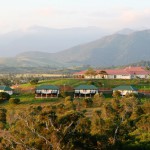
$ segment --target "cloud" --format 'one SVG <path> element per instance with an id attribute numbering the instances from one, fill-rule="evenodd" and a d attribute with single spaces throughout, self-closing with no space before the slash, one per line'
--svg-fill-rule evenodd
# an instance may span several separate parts
<path id="1" fill-rule="evenodd" d="M 52 7 L 45 7 L 47 8 L 43 8 L 35 10 L 35 14 L 39 14 L 38 15 L 46 17 L 47 16 L 54 16 L 56 14 L 56 10 Z"/>
<path id="2" fill-rule="evenodd" d="M 116 7 L 111 9 L 110 10 L 110 11 L 103 10 L 97 11 L 90 13 L 88 17 L 87 16 L 87 20 L 89 20 L 89 22 L 101 27 L 104 27 L 109 29 L 113 29 L 117 30 L 117 29 L 129 27 L 134 28 L 146 27 L 149 28 L 150 26 L 150 9 L 144 9 L 140 10 L 136 9 L 137 10 L 128 7 L 120 8 Z"/>
<path id="3" fill-rule="evenodd" d="M 119 19 L 126 25 L 135 26 L 140 26 L 138 27 L 143 26 L 150 26 L 150 9 L 143 9 L 145 10 L 138 11 L 130 10 L 122 12 L 122 13 Z"/>
<path id="4" fill-rule="evenodd" d="M 97 9 L 89 9 L 85 8 L 81 9 L 80 7 L 59 7 L 52 5 L 49 5 L 45 6 L 41 6 L 37 8 L 31 9 L 27 11 L 23 11 L 23 10 L 18 13 L 17 11 L 12 13 L 11 18 L 9 13 L 9 17 L 2 17 L 0 16 L 2 22 L 0 25 L 1 29 L 7 28 L 6 29 L 12 28 L 10 29 L 23 28 L 27 28 L 31 26 L 44 26 L 56 28 L 80 27 L 95 26 L 100 27 L 106 29 L 117 30 L 122 28 L 131 27 L 131 28 L 138 27 L 150 27 L 150 9 L 134 9 L 130 7 L 116 7 L 118 6 L 107 8 Z M 5 25 L 1 24 L 5 21 Z M 2 12 L 1 15 L 3 14 Z"/>

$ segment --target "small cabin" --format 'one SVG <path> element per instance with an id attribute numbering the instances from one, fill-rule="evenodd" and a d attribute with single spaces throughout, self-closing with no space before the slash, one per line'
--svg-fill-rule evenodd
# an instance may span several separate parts
<path id="1" fill-rule="evenodd" d="M 38 86 L 35 90 L 35 98 L 49 98 L 58 97 L 58 96 L 60 92 L 59 91 L 59 87 L 52 85 L 40 85 L 42 86 Z"/>
<path id="2" fill-rule="evenodd" d="M 84 98 L 89 97 L 93 97 L 97 92 L 98 94 L 98 88 L 96 86 L 92 85 L 80 85 L 74 89 L 74 98 L 79 97 L 77 98 L 86 97 Z"/>
<path id="3" fill-rule="evenodd" d="M 10 95 L 14 94 L 13 93 L 13 91 L 9 86 L 1 85 L 0 88 L 0 92 L 4 92 L 9 94 Z"/>
<path id="4" fill-rule="evenodd" d="M 115 88 L 113 88 L 113 92 L 118 91 L 120 92 L 122 96 L 125 96 L 126 94 L 135 93 L 133 94 L 138 94 L 138 92 L 137 88 L 133 87 L 135 86 L 127 85 L 121 85 Z"/>

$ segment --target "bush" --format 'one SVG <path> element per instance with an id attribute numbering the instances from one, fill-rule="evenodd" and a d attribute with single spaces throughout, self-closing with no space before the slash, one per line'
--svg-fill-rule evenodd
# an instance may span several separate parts
<path id="1" fill-rule="evenodd" d="M 16 98 L 11 98 L 10 100 L 9 98 L 9 103 L 14 104 L 18 104 L 20 101 L 20 99 Z"/>
<path id="2" fill-rule="evenodd" d="M 34 85 L 38 83 L 39 81 L 39 79 L 32 79 L 30 82 L 31 85 Z"/>
<path id="3" fill-rule="evenodd" d="M 4 92 L 0 92 L 0 101 L 7 100 L 11 99 L 10 98 L 10 95 L 8 93 Z"/>

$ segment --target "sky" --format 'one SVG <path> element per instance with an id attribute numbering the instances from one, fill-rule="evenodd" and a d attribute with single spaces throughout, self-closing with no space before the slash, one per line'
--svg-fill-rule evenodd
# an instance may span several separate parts
<path id="1" fill-rule="evenodd" d="M 52 28 L 63 28 L 84 27 L 94 26 L 107 30 L 119 30 L 123 28 L 130 28 L 134 29 L 143 28 L 150 28 L 150 0 L 0 0 L 0 33 L 5 33 L 16 30 L 20 29 L 25 30 L 28 28 L 35 26 L 42 26 Z"/>

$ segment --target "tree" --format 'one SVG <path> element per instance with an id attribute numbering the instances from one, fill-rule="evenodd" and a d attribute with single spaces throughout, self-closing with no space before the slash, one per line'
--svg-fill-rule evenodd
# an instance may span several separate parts
<path id="1" fill-rule="evenodd" d="M 6 114 L 7 110 L 4 108 L 0 108 L 0 129 L 4 129 L 6 124 Z"/>
<path id="2" fill-rule="evenodd" d="M 90 98 L 85 98 L 83 101 L 83 105 L 85 108 L 90 107 L 93 105 L 93 100 Z"/>
<path id="3" fill-rule="evenodd" d="M 97 105 L 95 106 L 101 106 L 103 102 L 104 98 L 103 93 L 98 94 L 100 93 L 96 93 L 93 98 L 93 103 Z"/>
<path id="4" fill-rule="evenodd" d="M 79 149 L 85 149 L 90 148 L 88 149 L 96 148 L 93 146 L 96 146 L 92 139 L 93 137 L 89 135 L 90 129 L 90 121 L 84 117 L 83 113 L 74 112 L 69 112 L 59 117 L 55 114 L 57 113 L 51 109 L 47 107 L 43 107 L 37 106 L 39 107 L 32 107 L 24 113 L 18 113 L 17 118 L 14 122 L 10 127 L 9 131 L 10 135 L 8 137 L 7 134 L 3 137 L 3 146 L 5 146 L 5 149 L 9 149 L 10 147 L 13 149 L 41 149 L 52 150 Z"/>
<path id="5" fill-rule="evenodd" d="M 0 141 L 0 149 L 13 149 L 18 150 L 23 149 L 33 150 L 38 149 L 55 150 L 80 150 L 84 149 L 91 150 L 101 150 L 110 149 L 114 150 L 121 149 L 141 149 L 148 150 L 150 147 L 149 141 L 150 137 L 150 108 L 149 110 L 150 103 L 146 102 L 143 106 L 136 97 L 131 96 L 129 97 L 123 97 L 118 99 L 114 98 L 108 101 L 104 101 L 100 107 L 96 107 L 93 114 L 93 109 L 89 109 L 84 108 L 80 105 L 81 108 L 76 111 L 72 108 L 66 109 L 66 105 L 63 104 L 65 102 L 50 106 L 32 106 L 24 110 L 19 110 L 19 112 L 14 112 L 13 116 L 8 116 L 7 118 L 11 117 L 11 121 L 6 121 L 6 110 L 0 109 L 0 124 L 1 128 Z M 79 99 L 79 101 L 77 99 L 71 103 L 77 106 L 80 101 L 86 102 L 86 107 L 90 107 L 92 103 L 90 99 L 86 101 Z M 66 101 L 70 101 L 70 97 L 66 97 Z M 99 96 L 95 96 L 95 98 L 99 99 Z M 90 113 L 93 115 L 88 115 Z M 7 127 L 7 130 L 4 128 Z"/>
<path id="6" fill-rule="evenodd" d="M 9 100 L 10 99 L 10 95 L 8 93 L 4 92 L 0 92 L 0 100 L 1 102 L 5 100 Z"/>
<path id="7" fill-rule="evenodd" d="M 2 85 L 11 86 L 12 85 L 11 80 L 10 80 L 7 78 L 3 78 L 1 79 L 0 80 L 0 84 Z"/>
<path id="8" fill-rule="evenodd" d="M 101 135 L 105 134 L 105 122 L 102 118 L 100 109 L 99 111 L 95 111 L 93 114 L 91 128 L 91 134 L 96 135 L 100 134 Z"/>
<path id="9" fill-rule="evenodd" d="M 120 98 L 121 96 L 121 92 L 119 91 L 114 91 L 112 96 L 115 98 Z"/>
<path id="10" fill-rule="evenodd" d="M 39 81 L 39 79 L 35 78 L 37 79 L 34 79 L 30 80 L 30 84 L 33 85 L 37 84 Z"/>
<path id="11" fill-rule="evenodd" d="M 94 79 L 96 74 L 97 74 L 95 70 L 93 68 L 89 68 L 85 73 L 86 76 L 90 76 L 90 78 L 94 77 Z"/>
<path id="12" fill-rule="evenodd" d="M 100 77 L 104 79 L 106 74 L 107 75 L 108 75 L 106 71 L 102 70 L 97 74 L 100 74 L 102 76 Z"/>

